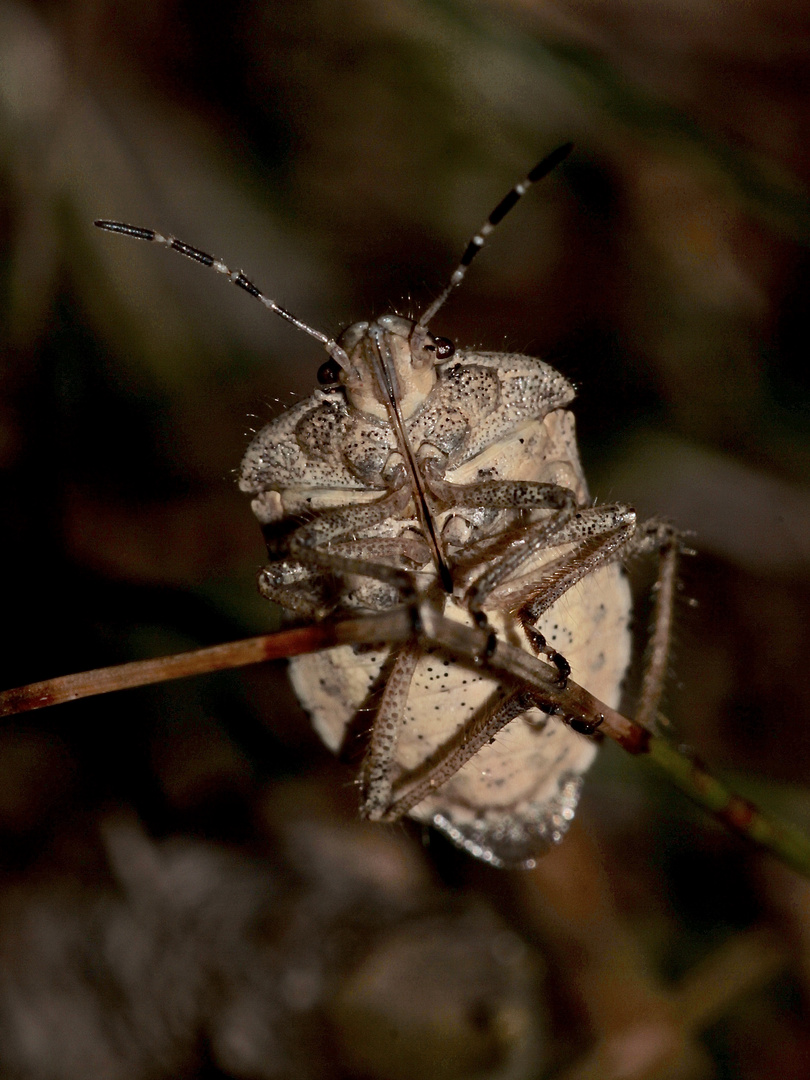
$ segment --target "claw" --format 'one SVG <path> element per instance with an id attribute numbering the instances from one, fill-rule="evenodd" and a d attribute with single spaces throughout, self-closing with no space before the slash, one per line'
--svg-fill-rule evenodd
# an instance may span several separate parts
<path id="1" fill-rule="evenodd" d="M 482 666 L 494 655 L 497 645 L 497 637 L 494 631 L 490 630 L 483 648 L 479 654 L 475 657 L 474 662 L 477 666 Z M 488 629 L 488 624 L 486 624 L 482 629 Z"/>
<path id="2" fill-rule="evenodd" d="M 546 651 L 552 663 L 557 667 L 558 673 L 558 682 L 561 688 L 565 689 L 571 673 L 571 668 L 569 663 L 563 655 L 552 649 L 547 649 Z"/>
<path id="3" fill-rule="evenodd" d="M 569 727 L 577 733 L 587 736 L 594 736 L 604 721 L 604 716 L 599 714 L 597 718 L 593 721 L 575 718 L 568 721 Z"/>
<path id="4" fill-rule="evenodd" d="M 558 669 L 558 683 L 561 688 L 565 689 L 571 673 L 571 666 L 564 656 L 548 645 L 544 636 L 533 626 L 524 624 L 524 629 L 531 645 L 536 653 L 545 655 L 552 664 Z"/>

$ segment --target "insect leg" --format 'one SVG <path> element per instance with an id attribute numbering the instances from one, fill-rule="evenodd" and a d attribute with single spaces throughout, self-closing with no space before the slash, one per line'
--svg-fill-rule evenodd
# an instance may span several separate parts
<path id="1" fill-rule="evenodd" d="M 517 536 L 512 550 L 492 564 L 467 592 L 467 602 L 471 612 L 478 618 L 483 601 L 490 592 L 511 575 L 537 551 L 557 540 L 567 522 L 572 519 L 577 510 L 576 497 L 571 490 L 558 484 L 528 481 L 490 480 L 473 484 L 459 485 L 448 482 L 439 476 L 439 466 L 433 462 L 426 462 L 424 469 L 427 482 L 432 494 L 440 501 L 443 509 L 451 506 L 519 510 L 547 509 L 555 512 L 551 517 L 526 528 Z"/>
<path id="2" fill-rule="evenodd" d="M 401 516 L 410 501 L 411 495 L 409 486 L 399 485 L 380 499 L 372 502 L 325 510 L 313 520 L 295 530 L 289 538 L 289 556 L 305 566 L 319 566 L 337 574 L 353 574 L 379 579 L 407 592 L 412 591 L 412 578 L 408 573 L 395 567 L 361 558 L 347 556 L 328 550 L 328 545 L 338 543 L 342 539 L 362 535 L 363 531 L 389 519 Z"/>
<path id="3" fill-rule="evenodd" d="M 415 806 L 437 790 L 450 779 L 509 723 L 519 715 L 538 703 L 530 692 L 516 687 L 494 701 L 488 701 L 483 709 L 450 739 L 433 753 L 416 769 L 398 778 L 393 786 L 391 802 L 381 820 L 394 822 L 406 814 Z"/>
<path id="4" fill-rule="evenodd" d="M 407 564 L 406 569 L 418 568 L 429 562 L 431 555 L 429 545 L 417 534 L 406 533 L 397 537 L 379 537 L 345 540 L 336 542 L 337 553 L 348 558 L 357 558 L 374 563 L 379 562 L 393 566 Z"/>
<path id="5" fill-rule="evenodd" d="M 576 541 L 575 549 L 542 568 L 540 579 L 524 591 L 519 606 L 519 619 L 530 626 L 553 604 L 579 581 L 600 567 L 629 553 L 637 526 L 635 513 L 623 505 L 604 507 L 596 507 L 579 511 L 554 540 L 561 543 Z M 513 583 L 505 583 L 500 590 L 491 590 L 487 598 L 494 606 L 500 603 L 516 590 Z M 516 606 L 514 600 L 509 606 Z"/>
<path id="6" fill-rule="evenodd" d="M 658 731 L 658 710 L 667 674 L 668 659 L 671 643 L 675 593 L 679 557 L 683 550 L 677 531 L 667 524 L 651 520 L 639 528 L 636 546 L 640 552 L 657 548 L 659 555 L 658 575 L 654 588 L 654 607 L 651 632 L 647 646 L 641 685 L 635 713 L 636 722 L 651 731 Z"/>
<path id="7" fill-rule="evenodd" d="M 580 512 L 561 534 L 562 539 L 578 528 L 585 531 L 585 536 L 573 551 L 546 568 L 533 594 L 527 597 L 517 614 L 536 651 L 546 653 L 559 668 L 564 679 L 568 673 L 563 669 L 564 659 L 550 650 L 535 625 L 542 614 L 576 583 L 600 567 L 621 558 L 658 551 L 659 569 L 655 590 L 656 596 L 652 631 L 648 645 L 636 717 L 637 723 L 651 730 L 655 730 L 657 713 L 667 673 L 667 661 L 671 640 L 674 593 L 677 581 L 677 562 L 682 549 L 676 529 L 653 519 L 639 526 L 635 526 L 635 515 L 623 506 L 594 508 Z M 590 523 L 596 517 L 599 534 L 593 536 L 594 527 Z"/>
<path id="8" fill-rule="evenodd" d="M 487 574 L 473 586 L 479 603 L 488 602 L 490 606 L 506 607 L 515 612 L 534 650 L 545 654 L 557 668 L 563 686 L 570 673 L 570 666 L 564 657 L 548 644 L 535 625 L 541 615 L 578 582 L 602 566 L 625 554 L 636 530 L 636 514 L 622 505 L 580 510 L 558 530 L 553 540 L 554 544 L 576 541 L 575 549 L 542 568 L 540 579 L 527 586 L 520 582 L 508 581 L 485 592 L 481 584 L 487 585 Z M 513 570 L 519 570 L 522 560 L 513 559 Z M 530 526 L 527 531 L 542 530 L 541 526 Z M 530 551 L 538 550 L 535 544 L 526 544 Z"/>
<path id="9" fill-rule="evenodd" d="M 518 510 L 542 509 L 563 510 L 576 507 L 576 500 L 573 491 L 558 484 L 535 481 L 495 479 L 468 484 L 456 484 L 444 479 L 442 475 L 444 466 L 436 459 L 428 459 L 423 466 L 423 472 L 430 492 L 445 509 L 453 506 L 499 508 Z"/>
<path id="10" fill-rule="evenodd" d="M 292 558 L 280 557 L 261 569 L 258 576 L 258 590 L 268 600 L 303 618 L 322 619 L 339 605 L 340 596 L 331 573 L 318 573 L 318 568 L 306 565 Z M 404 586 L 407 577 L 408 583 L 407 594 L 415 591 L 411 574 L 413 570 L 424 565 L 429 559 L 429 550 L 418 536 L 404 535 L 400 537 L 382 537 L 353 541 L 336 542 L 335 562 L 339 559 L 351 560 L 353 564 L 362 562 L 364 575 L 380 578 L 375 572 L 381 565 L 399 574 L 402 580 L 395 583 Z"/>
<path id="11" fill-rule="evenodd" d="M 404 714 L 415 668 L 422 651 L 418 643 L 413 642 L 404 646 L 398 653 L 383 693 L 379 708 L 373 722 L 368 751 L 361 770 L 363 793 L 362 815 L 371 820 L 387 820 L 391 802 L 392 782 L 392 771 Z"/>
<path id="12" fill-rule="evenodd" d="M 290 559 L 282 559 L 260 569 L 257 579 L 258 590 L 264 598 L 282 607 L 288 612 L 306 619 L 319 619 L 328 614 L 334 605 L 330 603 L 326 590 L 319 587 L 321 583 L 308 568 Z"/>

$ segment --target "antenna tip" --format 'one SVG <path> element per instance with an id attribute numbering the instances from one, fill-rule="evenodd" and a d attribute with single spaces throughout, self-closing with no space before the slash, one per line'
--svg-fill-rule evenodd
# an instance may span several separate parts
<path id="1" fill-rule="evenodd" d="M 540 161 L 528 175 L 528 179 L 532 184 L 541 179 L 556 168 L 561 162 L 567 158 L 574 148 L 574 142 L 568 142 L 557 148 Z"/>

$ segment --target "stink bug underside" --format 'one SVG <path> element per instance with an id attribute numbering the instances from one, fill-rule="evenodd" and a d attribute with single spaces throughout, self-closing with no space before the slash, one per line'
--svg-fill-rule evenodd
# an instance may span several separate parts
<path id="1" fill-rule="evenodd" d="M 258 576 L 261 593 L 303 619 L 429 605 L 440 614 L 554 662 L 561 688 L 570 675 L 609 706 L 616 707 L 630 656 L 630 591 L 620 561 L 632 553 L 659 551 L 670 582 L 677 543 L 672 529 L 655 521 L 640 525 L 629 506 L 591 504 L 579 459 L 570 405 L 573 386 L 547 363 L 524 355 L 459 349 L 427 327 L 497 223 L 528 188 L 569 154 L 569 144 L 548 156 L 504 198 L 469 244 L 446 289 L 417 321 L 390 314 L 348 327 L 336 341 L 307 326 L 219 260 L 172 237 L 115 222 L 98 221 L 101 228 L 160 243 L 216 270 L 325 346 L 330 358 L 318 372 L 321 388 L 261 429 L 244 455 L 240 481 L 262 526 L 271 560 Z M 532 865 L 535 856 L 562 837 L 577 805 L 581 776 L 594 758 L 599 717 L 573 718 L 575 731 L 561 720 L 553 696 L 495 675 L 481 658 L 460 658 L 442 644 L 426 645 L 416 636 L 400 644 L 344 644 L 291 661 L 292 685 L 330 749 L 355 756 L 363 728 L 367 734 L 360 772 L 364 815 L 375 820 L 393 821 L 406 814 L 438 828 L 460 847 L 494 865 Z M 654 722 L 665 666 L 669 625 L 668 605 L 659 603 L 649 672 L 642 685 L 642 719 Z"/>

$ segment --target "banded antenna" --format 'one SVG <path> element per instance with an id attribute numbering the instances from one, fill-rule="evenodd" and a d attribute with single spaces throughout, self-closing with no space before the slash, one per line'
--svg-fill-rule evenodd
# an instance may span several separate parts
<path id="1" fill-rule="evenodd" d="M 349 361 L 345 352 L 334 339 L 329 337 L 305 323 L 267 296 L 240 271 L 231 270 L 221 259 L 185 243 L 171 235 L 165 236 L 151 229 L 143 228 L 120 222 L 100 219 L 94 221 L 94 225 L 102 230 L 156 243 L 167 247 L 225 276 L 235 285 L 245 291 L 274 313 L 323 344 L 326 350 L 341 366 L 348 365 Z"/>
<path id="2" fill-rule="evenodd" d="M 540 161 L 521 182 L 514 186 L 498 204 L 478 231 L 470 240 L 458 265 L 450 278 L 448 285 L 418 320 L 418 325 L 424 328 L 444 304 L 450 294 L 462 281 L 470 264 L 483 247 L 490 234 L 533 184 L 542 179 L 561 163 L 573 150 L 573 142 L 568 142 L 555 150 Z"/>
<path id="3" fill-rule="evenodd" d="M 305 323 L 266 295 L 240 271 L 231 270 L 221 259 L 188 244 L 171 235 L 166 236 L 154 230 L 116 221 L 98 219 L 93 224 L 102 230 L 160 244 L 220 273 L 260 302 L 272 312 L 320 342 L 331 357 L 343 366 L 348 364 L 348 356 L 336 341 Z M 469 242 L 457 267 L 451 276 L 448 285 L 418 320 L 418 326 L 425 327 L 443 305 L 450 294 L 462 281 L 470 264 L 482 248 L 490 234 L 532 185 L 546 176 L 570 154 L 574 144 L 570 142 L 561 146 L 542 159 L 521 182 L 514 186 L 499 203 Z"/>

